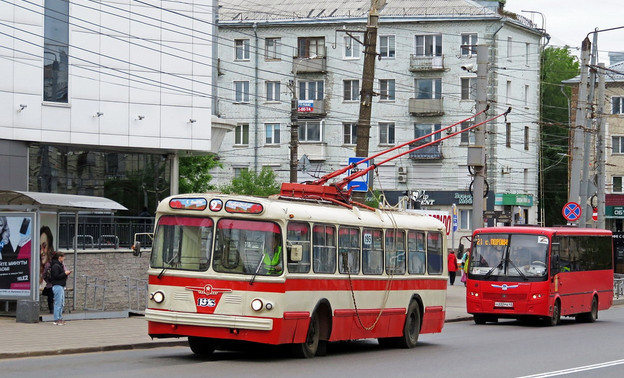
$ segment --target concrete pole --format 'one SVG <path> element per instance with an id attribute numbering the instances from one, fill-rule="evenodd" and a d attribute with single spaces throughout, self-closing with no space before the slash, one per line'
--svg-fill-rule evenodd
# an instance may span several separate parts
<path id="1" fill-rule="evenodd" d="M 573 136 L 573 144 L 570 153 L 572 159 L 571 164 L 569 187 L 569 202 L 579 202 L 581 174 L 582 151 L 584 139 L 584 134 L 587 106 L 587 91 L 588 73 L 587 69 L 589 61 L 589 54 L 591 43 L 587 37 L 582 42 L 581 62 L 580 66 L 581 70 L 581 75 L 579 87 L 576 114 L 576 121 Z M 582 209 L 585 204 L 580 204 Z"/>
<path id="2" fill-rule="evenodd" d="M 483 227 L 483 223 L 484 200 L 483 196 L 485 184 L 485 124 L 475 128 L 475 148 L 480 148 L 480 158 L 479 165 L 474 165 L 473 193 L 472 191 L 473 201 L 472 224 L 473 231 L 477 228 Z M 477 45 L 477 67 L 476 90 L 476 112 L 481 112 L 486 108 L 487 100 L 488 49 L 487 45 Z M 475 119 L 476 124 L 486 120 L 485 112 Z"/>
<path id="3" fill-rule="evenodd" d="M 605 89 L 605 67 L 604 63 L 599 63 L 599 82 L 597 99 L 598 109 L 597 113 L 599 116 L 597 127 L 597 183 L 598 215 L 597 228 L 603 229 L 606 227 L 605 216 L 605 199 L 606 179 L 605 175 L 606 155 L 604 149 L 606 143 L 605 110 L 606 106 Z"/>
<path id="4" fill-rule="evenodd" d="M 591 143 L 594 135 L 591 131 L 593 127 L 593 114 L 585 119 L 585 126 L 583 156 L 583 165 L 580 195 L 580 205 L 583 210 L 583 216 L 579 221 L 579 226 L 591 227 L 593 207 L 588 203 L 588 199 L 592 196 L 594 191 L 592 183 L 589 179 L 590 175 L 590 163 L 592 152 Z M 589 69 L 589 82 L 588 105 L 593 107 L 595 95 L 596 71 L 594 68 Z M 597 54 L 597 39 L 598 33 L 594 33 L 593 39 L 590 68 L 595 67 Z M 582 221 L 584 218 L 584 225 Z"/>
<path id="5" fill-rule="evenodd" d="M 292 91 L 291 106 L 291 128 L 290 137 L 291 135 L 290 144 L 290 183 L 297 183 L 298 151 L 298 113 L 298 104 L 296 82 L 296 67 L 293 71 L 293 77 L 291 91 Z"/>

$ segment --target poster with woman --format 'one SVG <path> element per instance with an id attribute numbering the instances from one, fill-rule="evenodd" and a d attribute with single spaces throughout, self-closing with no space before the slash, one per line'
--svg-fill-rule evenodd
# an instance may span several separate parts
<path id="1" fill-rule="evenodd" d="M 25 213 L 15 213 L 5 212 L 0 214 L 0 298 L 7 298 L 24 297 L 30 295 L 31 285 L 30 278 L 32 249 L 31 232 L 33 221 L 33 215 Z"/>

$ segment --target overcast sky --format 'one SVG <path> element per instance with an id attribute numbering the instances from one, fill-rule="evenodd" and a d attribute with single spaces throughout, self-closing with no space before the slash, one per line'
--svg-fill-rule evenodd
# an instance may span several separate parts
<path id="1" fill-rule="evenodd" d="M 540 15 L 520 12 L 524 10 L 537 11 L 544 15 L 544 23 L 547 33 L 551 35 L 550 45 L 559 46 L 567 45 L 579 49 L 582 41 L 588 33 L 594 31 L 596 27 L 600 30 L 617 27 L 624 26 L 624 19 L 623 15 L 624 5 L 624 0 L 595 0 L 591 1 L 583 0 L 507 0 L 505 9 L 521 14 L 530 19 L 532 18 L 538 27 L 541 27 L 542 19 Z M 609 64 L 607 57 L 607 51 L 624 51 L 624 28 L 622 29 L 598 33 L 598 45 L 600 61 Z M 594 35 L 589 35 L 591 41 Z"/>

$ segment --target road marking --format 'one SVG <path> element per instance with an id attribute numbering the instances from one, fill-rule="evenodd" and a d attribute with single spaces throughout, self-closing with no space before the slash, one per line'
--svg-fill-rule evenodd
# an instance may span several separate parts
<path id="1" fill-rule="evenodd" d="M 617 360 L 596 364 L 589 365 L 573 368 L 555 371 L 542 373 L 538 374 L 519 377 L 517 378 L 541 378 L 557 376 L 561 375 L 574 373 L 598 369 L 624 364 L 624 359 L 620 360 Z"/>

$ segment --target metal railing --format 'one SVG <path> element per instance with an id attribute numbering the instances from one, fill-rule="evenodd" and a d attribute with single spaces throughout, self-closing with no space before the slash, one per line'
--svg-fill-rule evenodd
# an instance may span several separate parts
<path id="1" fill-rule="evenodd" d="M 86 311 L 104 311 L 105 307 L 106 288 L 107 282 L 106 280 L 102 280 L 96 277 L 92 277 L 85 275 L 80 276 L 85 278 L 84 303 L 83 309 Z M 92 278 L 94 280 L 90 281 L 91 277 Z M 89 295 L 91 290 L 92 295 Z M 98 297 L 98 292 L 101 294 Z"/>
<path id="2" fill-rule="evenodd" d="M 147 307 L 148 295 L 147 297 L 148 288 L 148 284 L 147 280 L 132 278 L 133 277 L 123 276 L 126 280 L 126 284 L 128 304 L 128 310 L 136 312 L 143 313 Z"/>
<path id="3" fill-rule="evenodd" d="M 154 224 L 154 218 L 150 217 L 124 216 L 118 216 L 98 214 L 79 214 L 78 219 L 78 237 L 75 241 L 75 233 L 76 224 L 74 214 L 61 214 L 60 217 L 58 239 L 58 248 L 63 249 L 72 249 L 77 242 L 78 247 L 83 249 L 90 248 L 97 248 L 102 249 L 103 247 L 120 248 L 130 248 L 134 241 L 134 235 L 137 233 L 148 233 L 153 232 Z M 151 238 L 144 236 L 143 240 L 139 240 L 143 248 L 151 248 L 152 242 Z"/>

